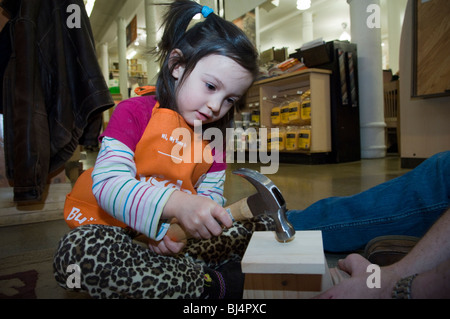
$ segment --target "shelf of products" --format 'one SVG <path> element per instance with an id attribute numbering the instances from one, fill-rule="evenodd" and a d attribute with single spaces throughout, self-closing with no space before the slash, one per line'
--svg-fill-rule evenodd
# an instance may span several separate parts
<path id="1" fill-rule="evenodd" d="M 260 129 L 268 128 L 266 147 L 271 150 L 277 150 L 284 153 L 301 153 L 306 154 L 331 152 L 332 147 L 331 138 L 330 93 L 330 77 L 331 71 L 319 69 L 307 69 L 255 82 L 249 90 L 246 97 L 244 109 L 235 116 L 235 128 L 248 132 L 247 137 L 248 141 L 261 138 L 257 136 L 250 136 L 256 132 L 260 133 Z M 271 134 L 271 128 L 279 128 L 278 134 Z M 265 144 L 260 141 L 258 148 Z"/>

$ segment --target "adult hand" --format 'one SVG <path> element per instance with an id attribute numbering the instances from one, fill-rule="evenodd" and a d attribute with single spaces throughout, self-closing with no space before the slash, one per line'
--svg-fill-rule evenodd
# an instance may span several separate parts
<path id="1" fill-rule="evenodd" d="M 338 264 L 339 268 L 349 274 L 350 278 L 346 279 L 323 293 L 315 297 L 318 299 L 368 299 L 391 298 L 391 293 L 396 281 L 401 278 L 396 273 L 393 268 L 388 267 L 384 268 L 380 268 L 380 288 L 370 288 L 366 281 L 372 272 L 368 271 L 368 267 L 371 263 L 359 254 L 350 254 L 344 259 L 339 261 Z"/>

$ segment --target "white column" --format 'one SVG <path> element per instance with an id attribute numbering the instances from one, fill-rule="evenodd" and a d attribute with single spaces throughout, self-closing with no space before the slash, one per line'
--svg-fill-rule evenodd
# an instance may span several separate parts
<path id="1" fill-rule="evenodd" d="M 384 110 L 382 64 L 381 31 L 381 26 L 372 23 L 381 21 L 380 0 L 346 0 L 350 5 L 351 29 L 352 42 L 357 43 L 358 57 L 358 66 L 360 113 L 361 141 L 361 158 L 380 158 L 386 156 Z"/>
<path id="2" fill-rule="evenodd" d="M 109 80 L 109 60 L 108 47 L 108 43 L 102 43 L 101 46 L 101 67 L 103 75 L 108 86 Z"/>
<path id="3" fill-rule="evenodd" d="M 145 0 L 145 11 L 146 33 L 146 42 L 147 50 L 153 52 L 153 50 L 157 45 L 157 31 L 159 27 L 157 21 L 157 10 L 155 5 L 151 5 L 156 1 Z M 148 84 L 156 84 L 156 76 L 159 70 L 159 66 L 156 60 L 156 56 L 152 54 L 147 54 L 147 70 Z"/>
<path id="4" fill-rule="evenodd" d="M 311 12 L 305 11 L 302 14 L 303 23 L 302 24 L 302 34 L 303 38 L 302 39 L 303 43 L 306 43 L 311 41 L 314 40 L 313 31 L 313 17 Z"/>
<path id="5" fill-rule="evenodd" d="M 126 27 L 124 18 L 118 16 L 117 21 L 118 43 L 119 70 L 119 86 L 123 101 L 128 98 L 128 72 L 127 68 L 126 47 Z"/>

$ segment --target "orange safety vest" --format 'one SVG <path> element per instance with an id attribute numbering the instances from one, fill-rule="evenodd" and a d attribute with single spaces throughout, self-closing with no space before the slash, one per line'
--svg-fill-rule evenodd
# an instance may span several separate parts
<path id="1" fill-rule="evenodd" d="M 159 108 L 158 102 L 153 109 L 152 116 L 135 150 L 135 160 L 137 172 L 136 178 L 140 180 L 144 178 L 152 185 L 164 187 L 171 186 L 192 194 L 196 194 L 196 185 L 201 182 L 202 176 L 207 173 L 212 164 L 213 158 L 208 142 L 201 140 L 201 136 L 195 136 L 194 131 L 177 112 L 169 109 Z M 122 222 L 114 218 L 98 205 L 92 191 L 93 182 L 91 176 L 93 169 L 92 167 L 81 174 L 74 185 L 72 190 L 66 197 L 64 212 L 64 218 L 71 229 L 72 228 L 89 224 L 99 224 L 123 227 L 129 227 Z M 199 153 L 197 148 L 201 149 L 201 159 Z M 195 145 L 194 141 L 202 143 Z"/>

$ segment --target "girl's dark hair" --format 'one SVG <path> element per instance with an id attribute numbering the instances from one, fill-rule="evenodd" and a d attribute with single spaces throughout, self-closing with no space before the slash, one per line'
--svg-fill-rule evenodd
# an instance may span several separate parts
<path id="1" fill-rule="evenodd" d="M 169 5 L 169 9 L 165 15 L 163 24 L 164 32 L 158 47 L 160 51 L 158 53 L 161 67 L 156 86 L 156 97 L 162 107 L 177 110 L 175 80 L 172 75 L 174 68 L 179 65 L 183 65 L 185 69 L 183 76 L 180 80 L 180 86 L 194 68 L 199 60 L 211 54 L 218 54 L 232 59 L 252 74 L 255 79 L 258 73 L 257 52 L 255 48 L 248 38 L 237 26 L 213 13 L 209 14 L 207 18 L 188 29 L 193 17 L 202 11 L 203 6 L 193 1 L 185 0 L 177 0 Z M 233 107 L 228 114 L 218 123 L 214 125 L 219 127 L 224 128 L 233 117 Z M 170 57 L 171 52 L 176 48 L 182 52 L 182 56 Z"/>

